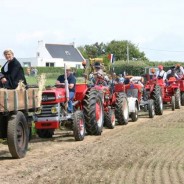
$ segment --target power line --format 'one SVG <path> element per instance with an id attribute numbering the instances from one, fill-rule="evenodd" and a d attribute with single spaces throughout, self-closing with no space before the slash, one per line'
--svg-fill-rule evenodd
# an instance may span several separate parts
<path id="1" fill-rule="evenodd" d="M 155 49 L 149 48 L 139 47 L 139 48 L 153 51 L 164 52 L 176 52 L 180 53 L 184 52 L 184 51 L 179 51 L 169 50 Z"/>

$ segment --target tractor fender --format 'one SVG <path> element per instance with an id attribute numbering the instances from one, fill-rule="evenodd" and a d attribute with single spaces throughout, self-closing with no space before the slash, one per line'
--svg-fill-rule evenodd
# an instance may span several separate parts
<path id="1" fill-rule="evenodd" d="M 128 99 L 129 113 L 135 112 L 135 103 L 137 106 L 138 110 L 140 110 L 140 108 L 137 98 L 131 97 L 126 98 Z"/>

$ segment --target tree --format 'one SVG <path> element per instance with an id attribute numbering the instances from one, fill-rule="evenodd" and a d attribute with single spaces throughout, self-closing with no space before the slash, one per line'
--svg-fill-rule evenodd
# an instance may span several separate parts
<path id="1" fill-rule="evenodd" d="M 95 43 L 91 45 L 86 45 L 83 47 L 81 46 L 78 48 L 82 54 L 85 58 L 93 58 L 102 56 L 105 52 L 105 50 L 106 46 L 103 42 L 99 44 L 97 41 L 96 43 Z"/>
<path id="2" fill-rule="evenodd" d="M 144 52 L 140 52 L 138 47 L 134 44 L 126 40 L 124 41 L 118 41 L 115 40 L 111 41 L 111 42 L 107 44 L 106 51 L 107 53 L 111 53 L 114 54 L 116 60 L 126 60 L 127 58 L 127 45 L 129 48 L 129 59 L 132 60 L 149 60 L 145 57 L 145 53 Z"/>
<path id="3" fill-rule="evenodd" d="M 129 48 L 129 59 L 132 60 L 142 60 L 144 61 L 149 60 L 145 57 L 145 53 L 140 51 L 139 50 L 138 46 L 137 46 L 129 41 L 126 40 L 122 41 L 118 41 L 114 40 L 109 43 L 105 44 L 103 42 L 101 43 L 96 42 L 96 43 L 90 45 L 86 45 L 83 47 L 81 46 L 78 48 L 82 54 L 85 58 L 93 58 L 100 57 L 107 58 L 107 55 L 110 54 L 114 54 L 115 58 L 115 60 L 126 60 L 127 58 L 127 44 Z"/>

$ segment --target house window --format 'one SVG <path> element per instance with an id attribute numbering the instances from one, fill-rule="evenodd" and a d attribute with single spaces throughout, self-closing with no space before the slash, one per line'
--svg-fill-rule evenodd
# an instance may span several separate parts
<path id="1" fill-rule="evenodd" d="M 76 68 L 79 69 L 80 69 L 81 65 L 80 64 L 76 64 Z"/>
<path id="2" fill-rule="evenodd" d="M 46 67 L 54 67 L 55 63 L 51 63 L 47 62 L 46 65 Z"/>
<path id="3" fill-rule="evenodd" d="M 67 55 L 71 55 L 69 51 L 65 51 L 66 56 Z"/>
<path id="4" fill-rule="evenodd" d="M 23 62 L 23 67 L 31 67 L 31 62 Z"/>

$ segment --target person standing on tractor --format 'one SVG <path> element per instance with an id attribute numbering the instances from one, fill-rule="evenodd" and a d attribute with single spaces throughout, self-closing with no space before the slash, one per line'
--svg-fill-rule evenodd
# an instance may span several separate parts
<path id="1" fill-rule="evenodd" d="M 159 69 L 156 73 L 156 78 L 159 79 L 163 79 L 163 81 L 165 81 L 167 76 L 166 72 L 163 70 L 163 66 L 161 65 L 159 65 L 158 68 Z"/>
<path id="2" fill-rule="evenodd" d="M 68 66 L 66 66 L 66 71 L 68 83 L 69 85 L 68 84 L 69 90 L 69 95 L 68 108 L 68 112 L 71 113 L 73 112 L 73 107 L 72 103 L 75 93 L 76 78 L 74 76 L 71 71 L 71 68 Z M 65 84 L 65 75 L 61 75 L 57 78 L 56 85 L 60 85 L 64 86 Z"/>
<path id="3" fill-rule="evenodd" d="M 183 78 L 184 74 L 184 70 L 182 66 L 180 64 L 176 64 L 175 69 L 175 71 L 179 79 Z"/>

